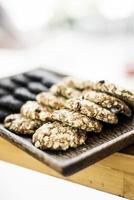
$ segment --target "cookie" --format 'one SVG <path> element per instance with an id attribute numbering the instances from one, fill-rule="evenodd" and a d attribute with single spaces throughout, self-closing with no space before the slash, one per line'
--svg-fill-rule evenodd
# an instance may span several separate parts
<path id="1" fill-rule="evenodd" d="M 64 84 L 60 83 L 58 84 L 56 84 L 51 87 L 50 90 L 54 95 L 63 96 L 63 97 L 68 99 L 73 97 L 77 97 L 80 96 L 80 92 L 79 91 L 74 89 L 70 87 L 68 87 Z"/>
<path id="2" fill-rule="evenodd" d="M 39 104 L 43 104 L 42 105 L 51 107 L 55 109 L 59 109 L 63 107 L 65 102 L 65 98 L 53 95 L 52 93 L 48 92 L 43 92 L 39 94 L 36 96 L 37 103 L 38 102 Z"/>
<path id="3" fill-rule="evenodd" d="M 45 122 L 49 120 L 51 116 L 52 109 L 48 107 L 44 107 L 40 105 L 35 101 L 27 101 L 21 108 L 21 114 L 25 117 L 29 118 L 33 120 L 39 120 Z"/>
<path id="4" fill-rule="evenodd" d="M 60 123 L 58 122 L 54 122 L 52 123 L 50 122 L 45 124 L 38 129 L 36 131 L 34 135 L 33 136 L 32 140 L 35 146 L 35 147 L 39 148 L 43 150 L 45 149 L 54 150 L 66 150 L 70 148 L 75 148 L 85 143 L 86 139 L 87 138 L 85 133 L 83 131 L 74 129 L 70 127 L 66 126 L 64 126 Z"/>
<path id="5" fill-rule="evenodd" d="M 94 118 L 96 119 L 107 123 L 116 124 L 118 123 L 118 119 L 116 115 L 110 111 L 98 105 L 93 102 L 87 101 L 89 100 L 77 99 L 71 99 L 66 102 L 65 107 L 71 110 L 79 112 L 89 117 Z"/>
<path id="6" fill-rule="evenodd" d="M 63 79 L 63 81 L 65 84 L 66 85 L 72 88 L 80 90 L 84 90 L 92 88 L 93 82 L 92 82 L 88 80 L 84 81 L 85 80 L 81 80 L 71 77 L 67 77 Z"/>
<path id="7" fill-rule="evenodd" d="M 129 104 L 129 105 L 134 106 L 134 93 L 133 93 L 128 90 L 122 88 L 106 81 L 102 80 L 103 81 L 100 81 L 95 84 L 94 83 L 93 89 L 97 91 L 105 92 L 114 96 L 121 99 L 122 100 Z"/>
<path id="8" fill-rule="evenodd" d="M 40 121 L 35 120 L 31 120 L 22 116 L 19 114 L 12 114 L 8 116 L 7 116 L 4 121 L 4 124 L 5 128 L 10 129 L 8 130 L 12 131 L 17 134 L 21 134 L 30 135 L 34 133 L 36 129 L 40 127 L 42 125 Z"/>
<path id="9" fill-rule="evenodd" d="M 51 118 L 53 119 L 51 120 L 56 120 L 63 123 L 65 125 L 72 126 L 70 127 L 76 128 L 90 132 L 90 131 L 99 132 L 102 130 L 102 124 L 98 121 L 94 119 L 92 119 L 84 115 L 77 112 L 70 111 L 66 109 L 59 109 L 61 110 L 57 110 L 53 112 Z"/>
<path id="10" fill-rule="evenodd" d="M 103 107 L 104 108 L 105 108 L 109 109 L 114 112 L 121 113 L 125 114 L 127 116 L 131 116 L 131 109 L 121 100 L 117 98 L 107 94 L 106 93 L 98 92 L 91 90 L 87 92 L 83 95 L 83 99 L 85 99 L 95 103 Z"/>

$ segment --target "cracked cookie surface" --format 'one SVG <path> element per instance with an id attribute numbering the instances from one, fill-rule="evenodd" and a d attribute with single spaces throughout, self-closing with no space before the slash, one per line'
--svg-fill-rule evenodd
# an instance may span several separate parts
<path id="1" fill-rule="evenodd" d="M 66 99 L 62 97 L 53 95 L 52 93 L 48 92 L 41 92 L 43 93 L 39 93 L 36 97 L 37 102 L 42 105 L 52 107 L 50 108 L 58 109 L 62 108 L 64 106 Z"/>
<path id="2" fill-rule="evenodd" d="M 105 108 L 109 109 L 114 112 L 121 113 L 125 114 L 127 116 L 131 116 L 131 109 L 121 100 L 117 98 L 107 94 L 106 93 L 98 92 L 91 90 L 87 92 L 83 95 L 83 99 L 85 99 L 93 102 Z"/>
<path id="3" fill-rule="evenodd" d="M 67 126 L 63 126 L 61 123 L 57 122 L 52 122 L 54 123 L 49 122 L 40 127 L 40 128 L 36 130 L 35 134 L 33 136 L 32 140 L 35 146 L 35 147 L 45 150 L 43 149 L 58 150 L 66 150 L 71 147 L 71 148 L 75 148 L 85 143 L 86 138 L 87 138 L 86 134 L 82 131 L 74 129 L 71 127 Z"/>
<path id="4" fill-rule="evenodd" d="M 118 119 L 116 115 L 110 111 L 98 105 L 93 102 L 91 102 L 87 100 L 82 99 L 78 98 L 80 99 L 71 99 L 67 101 L 65 105 L 66 107 L 67 108 L 74 111 L 79 112 L 89 117 L 94 118 L 96 119 L 107 123 L 116 124 L 118 123 Z"/>
<path id="5" fill-rule="evenodd" d="M 107 82 L 108 81 L 101 80 L 103 81 L 98 81 L 98 82 L 94 84 L 93 89 L 97 91 L 105 92 L 114 96 L 121 99 L 127 103 L 132 106 L 134 106 L 134 93 L 133 93 L 128 90 L 127 90 L 115 85 L 115 84 Z"/>
<path id="6" fill-rule="evenodd" d="M 17 134 L 19 134 L 30 135 L 34 133 L 36 129 L 40 127 L 43 124 L 40 121 L 34 120 L 29 119 L 24 117 L 20 114 L 12 114 L 8 116 L 7 116 L 4 121 L 4 124 L 5 128 L 6 128 L 12 131 Z"/>
<path id="7" fill-rule="evenodd" d="M 57 110 L 53 112 L 51 118 L 52 116 L 52 120 L 56 120 L 61 122 L 66 125 L 76 128 L 84 130 L 90 132 L 90 131 L 99 132 L 102 130 L 102 124 L 98 121 L 94 119 L 92 119 L 80 113 L 71 111 L 66 109 L 59 109 L 61 110 Z"/>
<path id="8" fill-rule="evenodd" d="M 57 84 L 53 85 L 50 89 L 50 92 L 54 93 L 52 94 L 59 96 L 57 95 L 62 96 L 67 99 L 74 97 L 76 97 L 80 96 L 81 92 L 80 94 L 80 91 L 74 89 L 70 87 L 69 87 L 66 85 L 62 83 Z"/>
<path id="9" fill-rule="evenodd" d="M 33 120 L 39 120 L 44 122 L 48 121 L 51 117 L 51 112 L 53 111 L 50 107 L 46 107 L 42 106 L 35 101 L 27 101 L 21 108 L 21 114 L 24 116 Z"/>
<path id="10" fill-rule="evenodd" d="M 77 79 L 73 77 L 67 77 L 63 79 L 63 81 L 65 84 L 66 85 L 70 87 L 75 89 L 82 90 L 91 89 L 92 88 L 94 83 L 91 81 L 87 80 L 83 80 Z"/>

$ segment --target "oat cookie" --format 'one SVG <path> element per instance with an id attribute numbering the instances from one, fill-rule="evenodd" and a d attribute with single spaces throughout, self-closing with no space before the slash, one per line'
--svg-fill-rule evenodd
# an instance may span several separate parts
<path id="1" fill-rule="evenodd" d="M 88 80 L 80 80 L 73 77 L 67 77 L 63 79 L 63 80 L 65 84 L 66 85 L 72 88 L 79 89 L 77 90 L 82 90 L 91 89 L 93 86 L 93 82 L 92 82 Z"/>
<path id="2" fill-rule="evenodd" d="M 66 85 L 62 83 L 58 83 L 60 84 L 56 84 L 51 87 L 50 90 L 53 94 L 59 96 L 57 95 L 62 96 L 67 99 L 74 97 L 76 97 L 80 96 L 80 92 L 79 91 L 67 86 L 68 85 Z"/>
<path id="3" fill-rule="evenodd" d="M 21 108 L 21 114 L 24 116 L 33 120 L 36 120 L 34 119 L 39 120 L 45 122 L 49 120 L 51 116 L 52 109 L 48 107 L 44 107 L 39 104 L 35 101 L 27 101 Z"/>
<path id="4" fill-rule="evenodd" d="M 8 116 L 7 116 L 4 121 L 4 126 L 8 129 L 16 133 L 17 134 L 32 134 L 36 131 L 35 130 L 39 128 L 42 124 L 40 121 L 34 120 L 29 119 L 24 117 L 20 114 L 12 114 Z"/>
<path id="5" fill-rule="evenodd" d="M 52 116 L 52 120 L 56 120 L 63 123 L 63 124 L 76 128 L 84 130 L 90 132 L 88 131 L 100 132 L 102 129 L 102 124 L 98 121 L 94 119 L 92 119 L 84 115 L 77 112 L 70 111 L 66 109 L 59 109 L 61 110 L 57 110 L 53 112 L 51 118 Z"/>
<path id="6" fill-rule="evenodd" d="M 117 98 L 107 94 L 106 93 L 98 92 L 91 90 L 87 92 L 83 95 L 84 100 L 85 99 L 88 100 L 97 104 L 105 108 L 107 108 L 114 112 L 122 113 L 126 115 L 127 116 L 131 116 L 131 109 L 121 100 Z"/>
<path id="7" fill-rule="evenodd" d="M 71 147 L 71 148 L 75 148 L 85 143 L 86 137 L 87 139 L 85 132 L 72 128 L 73 127 L 63 126 L 61 123 L 57 122 L 50 123 L 52 122 L 50 122 L 45 124 L 38 129 L 36 131 L 34 135 L 33 136 L 32 140 L 35 146 L 36 147 L 41 149 L 60 150 L 66 150 Z"/>
<path id="8" fill-rule="evenodd" d="M 43 93 L 39 93 L 36 97 L 37 102 L 42 105 L 44 106 L 48 106 L 55 109 L 59 109 L 63 107 L 66 99 L 62 97 L 56 96 L 49 92 L 41 92 Z"/>
<path id="9" fill-rule="evenodd" d="M 78 98 L 80 99 L 71 99 L 67 101 L 65 105 L 66 107 L 67 108 L 74 111 L 77 111 L 89 117 L 94 118 L 98 120 L 113 124 L 117 124 L 118 122 L 117 116 L 115 114 L 108 110 L 98 105 L 93 102 L 87 101 L 89 100 L 85 100 Z"/>
<path id="10" fill-rule="evenodd" d="M 133 93 L 118 86 L 116 86 L 116 85 L 103 80 L 101 81 L 100 81 L 95 84 L 94 83 L 93 89 L 97 91 L 105 92 L 121 99 L 124 100 L 124 101 L 132 106 L 134 106 L 134 93 Z"/>

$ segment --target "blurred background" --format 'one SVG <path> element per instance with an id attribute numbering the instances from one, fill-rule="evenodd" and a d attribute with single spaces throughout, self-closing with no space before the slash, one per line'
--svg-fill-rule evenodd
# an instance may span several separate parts
<path id="1" fill-rule="evenodd" d="M 105 79 L 119 84 L 134 91 L 134 0 L 0 0 L 0 77 L 7 76 L 26 71 L 38 66 L 42 66 L 52 70 L 83 78 L 94 80 L 101 80 Z M 32 172 L 20 169 L 16 166 L 12 167 L 8 164 L 1 162 L 0 168 L 1 174 L 1 195 L 7 198 L 1 200 L 22 199 L 31 199 L 40 199 L 44 195 L 50 199 L 59 198 L 59 194 L 66 199 L 72 198 L 73 193 L 79 199 L 84 196 L 95 194 L 93 199 L 117 199 L 112 196 L 108 198 L 107 194 L 102 193 L 102 198 L 100 192 L 87 188 L 76 189 L 76 185 L 72 186 L 60 180 L 52 180 L 46 176 L 41 174 L 36 175 Z M 22 193 L 22 187 L 25 192 Z"/>
<path id="2" fill-rule="evenodd" d="M 86 78 L 94 80 L 105 79 L 116 82 L 128 88 L 133 89 L 134 83 L 134 0 L 51 0 L 0 0 L 0 72 L 0 76 L 6 76 L 31 69 L 37 66 L 43 66 L 54 70 L 83 78 Z"/>

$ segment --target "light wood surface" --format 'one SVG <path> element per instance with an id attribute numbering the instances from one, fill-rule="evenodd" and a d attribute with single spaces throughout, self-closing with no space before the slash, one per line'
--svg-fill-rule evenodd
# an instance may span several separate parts
<path id="1" fill-rule="evenodd" d="M 32 157 L 18 148 L 8 142 L 2 138 L 0 138 L 0 159 L 4 161 L 5 161 L 40 172 L 61 178 L 81 184 L 90 187 L 95 188 L 99 190 L 107 192 L 128 198 L 130 199 L 134 199 L 134 156 L 121 153 L 116 153 L 97 163 L 69 177 L 64 177 Z"/>
<path id="2" fill-rule="evenodd" d="M 129 199 L 134 199 L 134 176 L 130 175 L 132 174 L 127 174 L 127 172 L 124 176 L 124 196 Z"/>

